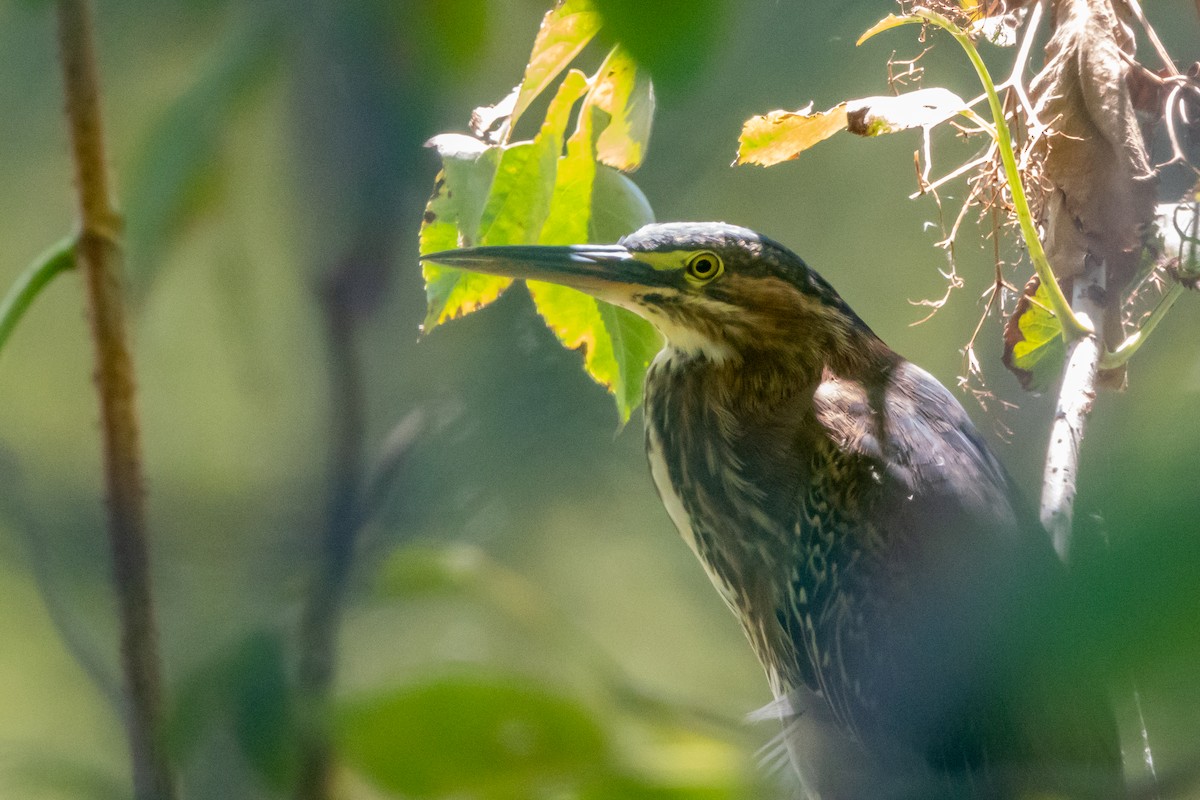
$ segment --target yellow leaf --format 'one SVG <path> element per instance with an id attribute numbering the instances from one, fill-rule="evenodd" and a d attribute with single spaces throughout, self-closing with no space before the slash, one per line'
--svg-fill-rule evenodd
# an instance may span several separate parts
<path id="1" fill-rule="evenodd" d="M 778 110 L 746 120 L 739 138 L 739 148 L 736 164 L 754 164 L 769 166 L 796 158 L 800 152 L 846 128 L 847 122 L 847 103 L 842 103 L 827 111 L 816 113 L 810 113 L 811 107 L 793 112 Z"/>
<path id="2" fill-rule="evenodd" d="M 885 18 L 877 23 L 862 34 L 856 42 L 856 46 L 860 45 L 877 34 L 887 30 L 907 24 L 919 23 L 923 21 L 920 18 L 912 16 L 890 14 Z"/>
<path id="3" fill-rule="evenodd" d="M 588 0 L 563 0 L 543 18 L 522 82 L 519 87 L 511 116 L 511 125 L 515 126 L 517 120 L 529 105 L 582 50 L 600 28 L 601 19 Z"/>

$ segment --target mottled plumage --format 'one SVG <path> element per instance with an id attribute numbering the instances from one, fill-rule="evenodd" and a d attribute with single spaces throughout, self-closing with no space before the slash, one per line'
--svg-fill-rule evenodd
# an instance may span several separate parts
<path id="1" fill-rule="evenodd" d="M 651 225 L 613 245 L 564 248 L 477 248 L 432 257 L 457 266 L 564 283 L 634 311 L 654 323 L 667 339 L 646 380 L 646 441 L 653 479 L 671 518 L 740 622 L 767 673 L 784 727 L 783 741 L 809 795 L 822 798 L 1005 798 L 1055 790 L 1073 797 L 1115 797 L 1120 789 L 1120 753 L 1103 693 L 1054 668 L 1053 637 L 1028 635 L 1022 628 L 1042 625 L 1036 599 L 1065 585 L 1066 576 L 1043 533 L 1020 505 L 1010 481 L 955 398 L 933 377 L 886 347 L 825 281 L 789 250 L 744 228 L 715 223 Z"/>

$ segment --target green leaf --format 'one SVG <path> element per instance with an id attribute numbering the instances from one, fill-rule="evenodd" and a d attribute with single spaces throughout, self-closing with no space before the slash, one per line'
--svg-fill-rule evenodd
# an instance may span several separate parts
<path id="1" fill-rule="evenodd" d="M 554 185 L 557 153 L 549 148 L 540 146 L 536 140 L 508 146 L 503 150 L 493 186 L 480 223 L 480 243 L 489 245 L 518 243 L 536 238 L 548 214 Z"/>
<path id="2" fill-rule="evenodd" d="M 550 208 L 538 237 L 538 243 L 545 245 L 564 245 L 585 243 L 589 234 L 593 189 L 597 167 L 595 156 L 595 117 L 600 113 L 595 107 L 584 107 L 576 130 L 568 142 L 566 154 L 558 160 L 555 170 L 555 179 Z"/>
<path id="3" fill-rule="evenodd" d="M 590 242 L 613 242 L 625 235 L 655 221 L 653 210 L 641 189 L 627 176 L 614 169 L 602 165 L 597 170 L 593 192 L 590 225 Z"/>
<path id="4" fill-rule="evenodd" d="M 553 284 L 530 281 L 528 287 L 537 308 L 547 325 L 566 348 L 583 350 L 585 371 L 614 395 L 621 421 L 625 422 L 640 401 L 644 373 L 659 347 L 658 335 L 651 325 L 628 311 L 618 309 L 578 291 Z M 584 115 L 559 164 L 552 208 L 538 243 L 550 245 L 582 243 L 589 240 L 597 163 L 595 159 L 594 117 L 603 112 L 593 107 Z"/>
<path id="5" fill-rule="evenodd" d="M 421 254 L 474 245 L 527 244 L 536 242 L 549 214 L 555 186 L 557 163 L 572 107 L 587 87 L 587 79 L 580 71 L 570 70 L 549 106 L 542 127 L 534 140 L 498 148 L 464 136 L 442 136 L 430 141 L 443 152 L 444 167 L 426 211 L 421 234 Z M 470 313 L 491 303 L 512 283 L 510 279 L 488 276 L 425 262 L 423 267 L 427 296 L 426 332 L 448 320 Z"/>
<path id="6" fill-rule="evenodd" d="M 648 780 L 639 776 L 625 775 L 609 777 L 593 782 L 584 788 L 580 796 L 580 800 L 735 800 L 749 796 L 745 791 L 738 791 L 739 787 L 731 785 L 703 786 L 682 786 L 666 785 Z"/>
<path id="7" fill-rule="evenodd" d="M 549 107 L 541 129 L 531 143 L 514 145 L 504 150 L 480 223 L 480 243 L 490 245 L 533 243 L 537 241 L 549 212 L 556 181 L 556 169 L 572 107 L 587 88 L 587 77 L 581 72 L 572 69 L 563 81 Z"/>
<path id="8" fill-rule="evenodd" d="M 1013 314 L 1005 324 L 1003 362 L 1016 375 L 1026 390 L 1041 391 L 1049 387 L 1061 372 L 1065 354 L 1061 321 L 1051 312 L 1049 292 L 1035 278 L 1026 288 Z"/>
<path id="9" fill-rule="evenodd" d="M 627 421 L 631 411 L 641 403 L 646 370 L 662 346 L 662 337 L 651 324 L 631 312 L 603 303 L 598 303 L 606 331 L 613 342 L 612 348 L 620 380 L 612 388 L 622 421 Z M 601 164 L 597 169 L 593 191 L 590 231 L 591 241 L 610 242 L 653 222 L 655 218 L 651 206 L 638 186 L 625 175 Z"/>
<path id="10" fill-rule="evenodd" d="M 296 748 L 297 728 L 288 677 L 283 644 L 276 634 L 261 633 L 251 637 L 246 643 L 234 665 L 234 681 L 230 687 L 233 703 L 233 717 L 235 738 L 246 760 L 269 787 L 282 790 L 292 785 L 296 772 Z"/>
<path id="11" fill-rule="evenodd" d="M 410 545 L 396 551 L 383 565 L 373 593 L 380 598 L 405 601 L 455 595 L 473 599 L 499 612 L 528 629 L 542 632 L 559 631 L 565 626 L 561 617 L 554 609 L 553 605 L 537 587 L 522 576 L 489 557 L 484 551 L 469 545 L 458 544 L 449 546 Z"/>
<path id="12" fill-rule="evenodd" d="M 600 27 L 601 19 L 589 0 L 564 0 L 543 17 L 517 96 L 511 116 L 511 126 L 515 127 L 517 120 L 533 100 L 545 90 L 557 75 L 561 73 L 591 40 Z"/>
<path id="13" fill-rule="evenodd" d="M 338 715 L 339 747 L 347 762 L 382 789 L 405 797 L 426 798 L 457 796 L 481 798 L 507 796 L 531 797 L 564 780 L 605 766 L 611 761 L 604 731 L 588 709 L 527 680 L 509 676 L 445 677 L 375 696 L 361 697 L 346 704 Z"/>
<path id="14" fill-rule="evenodd" d="M 602 163 L 623 171 L 630 172 L 636 170 L 644 159 L 649 140 L 655 106 L 653 87 L 648 73 L 638 69 L 637 64 L 624 48 L 618 46 L 611 51 L 598 71 L 588 97 L 590 105 L 607 113 L 611 119 L 600 133 L 596 146 L 596 159 Z"/>
<path id="15" fill-rule="evenodd" d="M 551 284 L 529 282 L 529 288 L 540 314 L 562 344 L 569 349 L 583 349 L 586 372 L 614 395 L 621 421 L 627 421 L 632 411 L 640 402 L 645 373 L 654 356 L 661 347 L 661 341 L 655 329 L 646 321 L 626 310 L 617 308 L 572 289 Z"/>
<path id="16" fill-rule="evenodd" d="M 0 303 L 0 351 L 39 293 L 58 275 L 73 268 L 75 264 L 76 237 L 72 235 L 60 241 L 39 255 L 18 277 Z"/>
<path id="17" fill-rule="evenodd" d="M 500 149 L 460 135 L 434 137 L 429 144 L 438 148 L 443 160 L 443 169 L 436 180 L 434 192 L 427 205 L 420 231 L 420 253 L 425 254 L 477 244 L 479 221 L 501 157 Z M 423 326 L 426 332 L 446 321 L 470 312 L 494 300 L 510 282 L 505 279 L 466 272 L 424 261 L 422 266 L 427 296 L 427 315 Z"/>
<path id="18" fill-rule="evenodd" d="M 469 137 L 445 134 L 431 141 L 443 155 L 445 166 L 426 211 L 421 237 L 422 254 L 471 245 L 564 244 L 615 240 L 654 219 L 643 193 L 627 178 L 597 160 L 599 143 L 606 143 L 612 160 L 630 169 L 639 163 L 648 139 L 654 97 L 648 81 L 626 54 L 614 49 L 593 82 L 563 156 L 563 139 L 573 107 L 590 84 L 579 70 L 569 71 L 548 107 L 543 124 L 533 140 L 500 147 Z M 636 315 L 607 305 L 575 290 L 531 281 L 529 289 L 540 315 L 566 348 L 584 350 L 585 371 L 613 393 L 623 423 L 641 399 L 645 372 L 662 342 L 654 328 Z M 428 263 L 424 265 L 428 302 L 425 330 L 493 302 L 512 281 Z M 484 158 L 498 157 L 495 168 L 478 166 Z"/>
<path id="19" fill-rule="evenodd" d="M 631 413 L 642 401 L 645 377 L 648 368 L 663 345 L 662 337 L 654 326 L 639 316 L 628 311 L 605 303 L 598 303 L 605 329 L 610 336 L 619 380 L 613 384 L 612 388 L 622 422 L 627 422 Z"/>

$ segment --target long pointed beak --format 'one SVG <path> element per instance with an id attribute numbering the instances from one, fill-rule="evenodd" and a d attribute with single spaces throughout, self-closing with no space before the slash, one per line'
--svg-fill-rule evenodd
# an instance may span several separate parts
<path id="1" fill-rule="evenodd" d="M 539 246 L 533 245 L 485 246 L 440 252 L 421 256 L 423 260 L 447 266 L 505 277 L 547 282 L 567 286 L 611 302 L 618 302 L 629 298 L 633 288 L 665 286 L 664 274 L 636 258 L 621 245 L 589 245 Z"/>

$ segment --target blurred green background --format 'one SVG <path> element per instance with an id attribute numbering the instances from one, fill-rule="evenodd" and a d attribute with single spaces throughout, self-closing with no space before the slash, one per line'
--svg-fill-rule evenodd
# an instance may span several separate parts
<path id="1" fill-rule="evenodd" d="M 753 767 L 771 728 L 740 721 L 770 696 L 741 633 L 659 507 L 645 467 L 638 414 L 621 432 L 612 403 L 543 327 L 519 288 L 485 311 L 417 339 L 425 304 L 414 240 L 438 164 L 421 143 L 440 131 L 464 131 L 471 107 L 496 102 L 518 81 L 545 5 L 541 0 L 296 0 L 108 0 L 98 10 L 104 106 L 120 204 L 127 216 L 129 287 L 152 519 L 153 555 L 171 741 L 188 798 L 271 797 L 287 793 L 295 719 L 289 703 L 298 622 L 331 491 L 333 420 L 345 418 L 320 298 L 336 287 L 353 322 L 365 415 L 362 441 L 369 462 L 399 423 L 411 440 L 381 509 L 364 531 L 338 652 L 339 787 L 346 797 L 767 797 L 777 789 Z M 670 57 L 659 63 L 659 110 L 647 164 L 635 176 L 661 220 L 718 219 L 750 226 L 793 246 L 893 346 L 953 386 L 992 271 L 991 248 L 968 223 L 956 251 L 964 287 L 930 321 L 909 301 L 943 295 L 937 205 L 909 199 L 918 133 L 868 141 L 835 138 L 796 162 L 768 170 L 730 167 L 741 122 L 751 114 L 886 92 L 886 58 L 919 52 L 910 30 L 852 46 L 860 33 L 894 8 L 888 0 L 825 3 L 705 2 L 607 5 L 613 23 L 652 31 Z M 127 797 L 127 762 L 116 696 L 115 626 L 108 574 L 90 349 L 79 282 L 69 274 L 43 294 L 0 358 L 0 797 Z M 1131 668 L 1128 685 L 1118 686 L 1132 773 L 1143 774 L 1130 694 L 1136 680 L 1159 774 L 1190 762 L 1200 748 L 1199 475 L 1200 314 L 1186 297 L 1131 366 L 1129 391 L 1100 397 L 1085 446 L 1076 518 L 1099 553 L 1084 570 L 1093 583 L 1100 648 Z M 51 5 L 5 0 L 0 6 L 0 279 L 5 284 L 74 222 Z M 1054 398 L 1024 395 L 999 363 L 999 328 L 989 321 L 978 348 L 991 391 L 1017 408 L 963 402 L 1033 499 Z M 1199 27 L 1193 3 L 1169 0 L 1147 10 L 1181 63 L 1196 59 Z M 977 90 L 960 54 L 944 42 L 923 59 L 929 79 L 971 97 Z M 1002 65 L 1011 55 L 987 46 L 984 55 Z"/>

